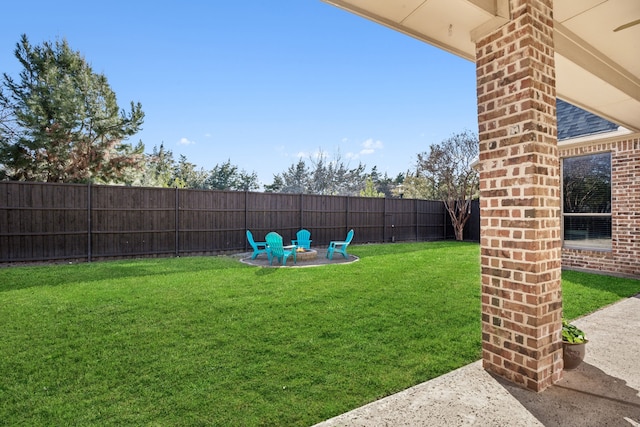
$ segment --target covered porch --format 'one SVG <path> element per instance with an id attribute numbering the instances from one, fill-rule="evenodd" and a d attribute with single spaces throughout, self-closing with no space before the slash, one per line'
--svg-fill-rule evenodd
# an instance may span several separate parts
<path id="1" fill-rule="evenodd" d="M 419 0 L 323 0 L 329 3 L 472 61 L 476 63 L 481 181 L 481 233 L 483 368 L 533 391 L 542 391 L 562 378 L 561 336 L 562 298 L 560 275 L 562 260 L 561 179 L 556 116 L 556 99 L 560 98 L 634 132 L 640 132 L 640 57 L 637 53 L 640 39 L 640 5 L 634 0 Z M 630 138 L 630 153 L 637 152 L 638 138 Z M 633 187 L 625 191 L 637 192 Z"/>

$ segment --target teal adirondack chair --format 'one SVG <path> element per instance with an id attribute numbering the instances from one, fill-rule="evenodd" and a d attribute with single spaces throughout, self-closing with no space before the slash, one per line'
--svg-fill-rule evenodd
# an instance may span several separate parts
<path id="1" fill-rule="evenodd" d="M 310 245 L 312 240 L 310 238 L 311 234 L 308 230 L 304 229 L 302 229 L 298 231 L 296 235 L 297 239 L 296 240 L 292 240 L 292 244 L 305 249 L 310 249 Z"/>
<path id="2" fill-rule="evenodd" d="M 287 258 L 292 255 L 293 255 L 294 264 L 296 264 L 296 250 L 295 246 L 285 249 L 283 246 L 283 240 L 282 236 L 275 232 L 271 232 L 267 234 L 265 239 L 267 244 L 270 256 L 270 265 L 272 265 L 273 258 L 277 258 L 282 265 L 286 265 Z"/>
<path id="3" fill-rule="evenodd" d="M 266 242 L 255 242 L 251 231 L 247 229 L 246 233 L 247 239 L 253 250 L 252 254 L 251 259 L 255 259 L 259 255 L 263 253 L 270 259 L 268 251 Z"/>
<path id="4" fill-rule="evenodd" d="M 354 234 L 354 230 L 352 228 L 348 233 L 345 241 L 331 241 L 327 250 L 326 257 L 331 260 L 335 251 L 336 251 L 342 254 L 344 258 L 348 258 L 347 249 L 353 238 Z"/>

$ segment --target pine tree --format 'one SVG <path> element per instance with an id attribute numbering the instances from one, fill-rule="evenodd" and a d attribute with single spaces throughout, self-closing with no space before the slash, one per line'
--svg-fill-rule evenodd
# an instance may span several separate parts
<path id="1" fill-rule="evenodd" d="M 385 197 L 385 193 L 377 191 L 373 178 L 370 176 L 366 178 L 365 185 L 365 189 L 361 190 L 359 195 L 362 197 L 370 197 L 381 198 Z"/>
<path id="2" fill-rule="evenodd" d="M 174 166 L 173 170 L 174 182 L 174 186 L 179 188 L 202 189 L 207 188 L 206 182 L 207 178 L 207 172 L 203 169 L 197 170 L 196 165 L 188 161 L 185 155 L 180 155 L 178 161 Z"/>
<path id="3" fill-rule="evenodd" d="M 211 189 L 218 190 L 233 190 L 237 188 L 238 184 L 238 168 L 236 165 L 232 165 L 229 158 L 225 163 L 220 164 L 216 164 L 210 172 L 208 177 L 206 180 L 206 186 Z"/>
<path id="4" fill-rule="evenodd" d="M 17 82 L 5 73 L 0 91 L 0 110 L 10 112 L 12 127 L 0 126 L 0 172 L 3 179 L 57 182 L 82 182 L 125 183 L 130 182 L 134 171 L 144 165 L 142 142 L 134 146 L 123 142 L 140 130 L 144 116 L 140 103 L 131 103 L 129 114 L 118 107 L 115 94 L 110 87 L 104 75 L 94 73 L 89 65 L 79 52 L 73 51 L 65 40 L 54 44 L 46 42 L 39 46 L 32 46 L 24 34 L 15 49 L 15 55 L 23 67 Z"/>
<path id="5" fill-rule="evenodd" d="M 283 182 L 283 185 L 280 190 L 281 193 L 307 193 L 310 185 L 309 180 L 310 175 L 309 170 L 304 160 L 300 159 L 297 164 L 293 164 L 284 172 L 280 176 Z"/>

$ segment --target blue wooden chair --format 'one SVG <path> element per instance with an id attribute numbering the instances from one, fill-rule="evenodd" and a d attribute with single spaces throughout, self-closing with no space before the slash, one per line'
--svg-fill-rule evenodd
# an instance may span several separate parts
<path id="1" fill-rule="evenodd" d="M 296 264 L 296 250 L 295 246 L 286 247 L 288 248 L 283 247 L 283 240 L 282 236 L 275 232 L 271 232 L 266 235 L 265 241 L 268 247 L 270 258 L 270 265 L 272 265 L 273 258 L 277 258 L 280 263 L 284 266 L 289 256 L 293 255 L 294 264 Z"/>
<path id="2" fill-rule="evenodd" d="M 250 259 L 255 259 L 258 255 L 264 253 L 270 260 L 270 256 L 268 252 L 267 243 L 265 242 L 255 242 L 251 231 L 247 229 L 246 233 L 247 239 L 249 243 L 253 249 L 253 253 Z"/>
<path id="3" fill-rule="evenodd" d="M 327 250 L 326 257 L 331 260 L 335 251 L 336 251 L 342 254 L 344 258 L 348 258 L 347 249 L 353 238 L 354 234 L 354 230 L 352 228 L 348 233 L 345 241 L 331 241 Z"/>
<path id="4" fill-rule="evenodd" d="M 292 244 L 305 249 L 310 249 L 310 245 L 312 240 L 310 238 L 311 234 L 308 230 L 304 229 L 302 229 L 298 231 L 296 235 L 297 239 L 296 240 L 292 240 Z"/>

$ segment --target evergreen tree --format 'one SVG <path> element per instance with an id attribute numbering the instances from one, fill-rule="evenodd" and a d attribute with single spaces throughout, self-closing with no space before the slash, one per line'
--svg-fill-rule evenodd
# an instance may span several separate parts
<path id="1" fill-rule="evenodd" d="M 24 67 L 17 82 L 5 73 L 0 91 L 0 110 L 6 115 L 8 111 L 11 118 L 4 117 L 0 129 L 0 170 L 3 179 L 57 182 L 83 182 L 124 183 L 132 181 L 134 171 L 143 165 L 143 146 L 141 142 L 135 146 L 123 142 L 140 130 L 144 116 L 140 104 L 131 103 L 131 109 L 128 113 L 121 111 L 116 102 L 116 97 L 103 74 L 95 74 L 80 53 L 72 50 L 66 41 L 52 43 L 46 42 L 39 46 L 32 47 L 24 34 L 15 51 L 15 56 Z"/>
<path id="2" fill-rule="evenodd" d="M 238 185 L 238 167 L 231 164 L 230 159 L 228 159 L 224 164 L 216 164 L 210 172 L 206 182 L 207 188 L 218 190 L 230 190 L 235 189 Z"/>
<path id="3" fill-rule="evenodd" d="M 160 147 L 154 146 L 152 153 L 145 155 L 145 162 L 144 169 L 141 174 L 139 181 L 135 183 L 136 185 L 152 187 L 171 187 L 173 180 L 173 172 L 175 165 L 172 150 L 166 150 L 163 143 L 161 143 Z"/>
<path id="4" fill-rule="evenodd" d="M 304 160 L 300 159 L 297 164 L 293 164 L 284 172 L 280 175 L 280 179 L 284 182 L 280 192 L 285 193 L 308 193 L 309 183 L 309 170 Z"/>
<path id="5" fill-rule="evenodd" d="M 375 183 L 372 177 L 370 175 L 366 180 L 364 189 L 360 191 L 360 196 L 363 197 L 369 197 L 384 198 L 385 194 L 381 192 L 377 191 Z"/>
<path id="6" fill-rule="evenodd" d="M 311 179 L 309 183 L 308 190 L 310 194 L 331 195 L 358 195 L 365 187 L 365 182 L 366 178 L 364 165 L 360 164 L 355 169 L 350 169 L 342 160 L 340 153 L 336 154 L 332 160 L 328 162 L 324 159 L 327 157 L 321 149 L 316 157 L 311 159 L 313 170 L 311 173 Z"/>
<path id="7" fill-rule="evenodd" d="M 408 171 L 405 176 L 401 184 L 402 186 L 402 196 L 406 198 L 428 200 L 439 200 L 439 195 L 434 191 L 430 181 L 419 173 L 412 173 Z M 394 191 L 399 197 L 399 187 Z"/>
<path id="8" fill-rule="evenodd" d="M 339 183 L 336 194 L 356 196 L 361 190 L 365 188 L 366 176 L 365 172 L 366 166 L 361 163 L 359 163 L 357 167 L 349 170 L 341 161 L 335 170 L 336 182 Z"/>
<path id="9" fill-rule="evenodd" d="M 307 192 L 311 194 L 331 195 L 335 195 L 335 185 L 333 171 L 331 168 L 331 164 L 327 165 L 325 162 L 325 154 L 321 151 L 316 154 L 315 158 L 310 158 L 313 170 L 311 172 L 307 187 L 308 187 Z"/>
<path id="10" fill-rule="evenodd" d="M 293 164 L 283 173 L 274 175 L 274 182 L 270 185 L 265 185 L 265 191 L 270 192 L 295 193 L 326 195 L 348 195 L 357 196 L 365 187 L 366 174 L 364 165 L 360 164 L 355 168 L 350 169 L 341 159 L 338 153 L 332 161 L 327 161 L 324 153 L 320 151 L 315 157 L 310 159 L 312 167 L 308 167 L 304 160 L 300 159 L 297 164 Z"/>
<path id="11" fill-rule="evenodd" d="M 256 172 L 248 173 L 244 170 L 239 170 L 238 166 L 232 165 L 229 158 L 224 164 L 217 164 L 211 171 L 205 182 L 205 188 L 220 190 L 243 191 L 250 191 L 259 189 L 258 178 Z"/>
<path id="12" fill-rule="evenodd" d="M 178 162 L 173 166 L 173 175 L 174 187 L 181 188 L 202 189 L 207 188 L 206 182 L 207 178 L 207 173 L 203 169 L 197 170 L 195 165 L 187 160 L 186 156 L 180 155 Z"/>
<path id="13" fill-rule="evenodd" d="M 281 192 L 285 185 L 284 181 L 281 175 L 277 174 L 273 176 L 273 180 L 272 184 L 268 184 L 264 185 L 264 188 L 265 192 L 276 193 Z"/>
<path id="14" fill-rule="evenodd" d="M 256 172 L 248 173 L 243 169 L 239 174 L 238 179 L 237 186 L 236 190 L 241 191 L 254 191 L 260 188 L 257 174 Z"/>
<path id="15" fill-rule="evenodd" d="M 404 179 L 404 175 L 400 172 L 395 178 L 391 179 L 385 171 L 384 176 L 381 176 L 377 169 L 377 166 L 374 166 L 371 171 L 370 176 L 375 186 L 376 192 L 383 193 L 385 197 L 399 197 L 399 186 L 403 183 Z"/>

